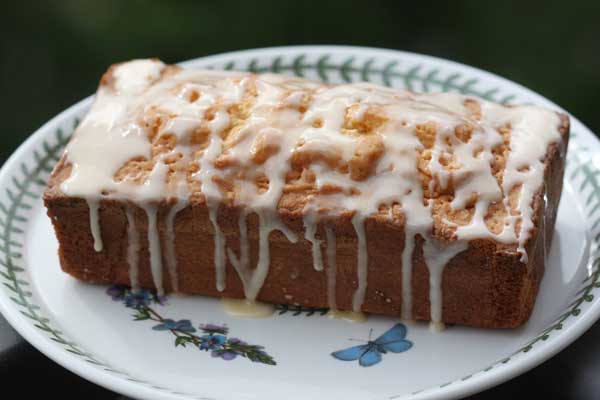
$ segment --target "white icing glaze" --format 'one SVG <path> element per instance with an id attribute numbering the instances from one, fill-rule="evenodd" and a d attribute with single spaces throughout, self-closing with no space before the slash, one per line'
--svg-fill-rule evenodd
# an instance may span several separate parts
<path id="1" fill-rule="evenodd" d="M 428 325 L 429 330 L 434 333 L 438 333 L 442 332 L 446 329 L 446 325 L 442 322 L 436 322 L 430 321 Z"/>
<path id="2" fill-rule="evenodd" d="M 175 242 L 174 221 L 177 214 L 180 211 L 186 206 L 186 202 L 180 199 L 178 199 L 174 205 L 170 209 L 166 217 L 165 224 L 165 241 L 164 245 L 165 249 L 165 259 L 171 280 L 172 290 L 177 293 L 179 289 L 178 283 L 177 264 L 175 249 Z"/>
<path id="3" fill-rule="evenodd" d="M 128 224 L 127 231 L 128 240 L 127 255 L 127 259 L 129 267 L 129 275 L 131 286 L 133 291 L 136 292 L 140 289 L 138 278 L 139 273 L 138 268 L 140 243 L 139 242 L 139 235 L 136 229 L 135 220 L 132 208 L 129 204 L 126 208 L 126 215 Z"/>
<path id="4" fill-rule="evenodd" d="M 217 219 L 218 204 L 209 205 L 209 220 L 210 220 L 214 230 L 214 246 L 215 250 L 214 251 L 216 283 L 216 287 L 218 291 L 223 291 L 225 288 L 225 273 L 226 269 L 225 258 L 225 248 L 226 242 L 225 237 L 218 224 Z"/>
<path id="5" fill-rule="evenodd" d="M 318 228 L 318 224 L 316 215 L 313 211 L 304 209 L 304 216 L 303 220 L 305 229 L 305 238 L 311 242 L 312 253 L 313 261 L 313 265 L 316 271 L 323 271 L 323 258 L 321 252 L 321 245 L 322 241 L 315 236 Z"/>
<path id="6" fill-rule="evenodd" d="M 261 212 L 257 213 L 259 220 L 259 256 L 257 264 L 254 269 L 249 269 L 249 246 L 246 219 L 247 215 L 246 212 L 242 212 L 239 218 L 240 240 L 240 255 L 239 259 L 231 249 L 227 249 L 228 258 L 236 271 L 242 282 L 246 298 L 250 301 L 254 302 L 267 276 L 269 270 L 270 262 L 269 235 L 275 230 L 280 230 L 291 241 L 295 241 L 295 238 L 290 230 L 282 225 L 277 218 L 272 215 Z"/>
<path id="7" fill-rule="evenodd" d="M 100 225 L 99 206 L 99 199 L 88 198 L 87 201 L 89 209 L 90 224 L 91 234 L 92 232 L 94 250 L 98 252 L 103 251 L 103 244 Z"/>
<path id="8" fill-rule="evenodd" d="M 411 227 L 405 227 L 404 247 L 402 253 L 402 307 L 401 311 L 403 320 L 412 320 L 412 314 L 412 257 L 415 245 L 415 233 Z"/>
<path id="9" fill-rule="evenodd" d="M 455 256 L 468 248 L 468 242 L 458 241 L 447 244 L 440 243 L 435 239 L 430 239 L 425 242 L 423 249 L 423 255 L 429 271 L 429 281 L 430 291 L 429 296 L 431 312 L 431 321 L 434 325 L 442 323 L 442 306 L 443 302 L 442 293 L 442 281 L 444 269 L 448 262 Z"/>
<path id="10" fill-rule="evenodd" d="M 242 282 L 246 298 L 248 298 L 249 292 L 249 284 L 251 277 L 251 272 L 248 268 L 249 262 L 249 244 L 247 228 L 247 213 L 243 210 L 240 214 L 238 221 L 239 230 L 240 252 L 239 259 L 229 247 L 227 250 L 228 259 L 238 274 Z"/>
<path id="11" fill-rule="evenodd" d="M 246 296 L 250 301 L 254 301 L 260 290 L 268 274 L 270 263 L 270 246 L 269 239 L 270 233 L 276 230 L 280 230 L 285 234 L 287 233 L 294 234 L 286 228 L 282 228 L 281 224 L 276 217 L 265 212 L 258 213 L 259 219 L 259 256 L 257 265 L 250 279 Z M 290 235 L 286 235 L 291 242 L 295 241 L 294 237 Z"/>
<path id="12" fill-rule="evenodd" d="M 337 310 L 336 287 L 337 266 L 336 257 L 336 235 L 334 229 L 328 226 L 325 226 L 327 245 L 326 253 L 327 257 L 327 291 L 328 307 L 332 310 Z"/>
<path id="13" fill-rule="evenodd" d="M 72 174 L 60 186 L 65 194 L 87 200 L 90 210 L 90 225 L 96 251 L 103 250 L 97 209 L 102 198 L 125 199 L 140 205 L 148 215 L 148 236 L 154 285 L 162 292 L 162 255 L 156 217 L 157 204 L 174 194 L 168 166 L 170 156 L 178 156 L 187 164 L 197 163 L 198 168 L 190 177 L 199 183 L 202 200 L 206 204 L 214 235 L 214 254 L 217 290 L 225 290 L 225 268 L 228 259 L 242 281 L 246 298 L 255 301 L 269 272 L 270 256 L 269 242 L 272 231 L 280 231 L 292 243 L 298 237 L 280 221 L 278 210 L 295 160 L 306 160 L 304 167 L 315 173 L 314 194 L 309 196 L 303 214 L 306 240 L 311 242 L 314 269 L 323 270 L 322 241 L 315 236 L 321 216 L 334 217 L 345 211 L 353 213 L 352 222 L 357 238 L 357 289 L 353 296 L 353 309 L 360 312 L 368 289 L 368 240 L 363 223 L 375 214 L 399 225 L 397 211 L 402 214 L 405 242 L 402 257 L 402 317 L 412 318 L 412 259 L 416 234 L 425 239 L 424 252 L 430 275 L 431 320 L 441 322 L 443 266 L 472 239 L 483 238 L 516 245 L 523 263 L 527 262 L 526 244 L 532 229 L 533 198 L 543 185 L 544 161 L 549 144 L 560 141 L 559 118 L 554 112 L 527 106 L 507 107 L 455 94 L 414 94 L 366 84 L 327 86 L 301 79 L 268 74 L 257 77 L 246 73 L 207 71 L 170 71 L 158 60 L 138 60 L 117 66 L 99 90 L 94 105 L 77 130 L 66 151 Z M 454 238 L 444 249 L 436 244 L 433 234 L 434 192 L 451 190 L 450 208 L 457 212 L 473 206 L 472 216 L 465 224 L 442 218 L 445 229 L 453 231 Z M 239 209 L 239 257 L 227 247 L 225 235 L 218 223 L 219 206 L 227 200 Z M 165 259 L 172 281 L 177 285 L 173 224 L 176 213 L 188 204 L 187 191 L 169 211 L 165 223 Z M 146 122 L 155 112 L 162 117 L 155 136 L 174 135 L 177 145 L 160 156 L 154 155 Z M 114 175 L 131 159 L 152 160 L 152 169 L 141 184 L 128 179 L 116 180 Z M 327 270 L 328 302 L 335 309 L 335 233 L 325 225 L 327 240 Z M 500 184 L 492 173 L 493 150 L 506 140 L 498 129 L 509 126 L 508 155 Z M 255 212 L 259 221 L 257 265 L 251 268 L 246 217 Z M 485 223 L 490 205 L 501 203 L 506 213 L 501 233 L 493 233 Z M 430 144 L 415 133 L 424 124 L 432 124 L 436 130 Z M 472 126 L 468 140 L 462 141 L 455 132 L 460 125 Z M 430 176 L 427 199 L 422 186 L 423 175 Z M 519 188 L 515 207 L 509 199 L 509 193 Z M 194 144 L 200 133 L 207 135 L 203 146 Z M 221 182 L 232 184 L 233 193 L 225 193 Z M 466 103 L 473 100 L 479 107 L 479 116 Z M 454 159 L 456 165 L 449 167 L 447 159 Z M 258 177 L 269 183 L 261 187 Z"/>
<path id="14" fill-rule="evenodd" d="M 490 109 L 488 114 L 490 119 L 496 117 L 500 124 L 508 124 L 512 127 L 510 147 L 502 188 L 505 193 L 509 193 L 514 186 L 521 185 L 521 190 L 518 202 L 517 209 L 521 223 L 521 228 L 518 234 L 518 248 L 522 255 L 521 260 L 525 264 L 528 260 L 525 244 L 533 227 L 533 199 L 543 183 L 544 173 L 544 159 L 547 152 L 548 144 L 557 141 L 557 127 L 560 122 L 557 114 L 541 109 L 529 106 L 520 106 L 511 116 L 499 115 L 497 109 L 492 111 L 490 106 L 485 105 L 484 110 Z M 510 227 L 515 223 L 517 219 L 512 219 Z"/>
<path id="15" fill-rule="evenodd" d="M 164 67 L 163 63 L 157 60 L 133 60 L 116 68 L 114 72 L 115 78 L 115 85 L 117 90 L 125 92 L 135 92 L 142 91 L 147 87 L 148 83 L 154 81 L 159 78 L 161 72 Z"/>
<path id="16" fill-rule="evenodd" d="M 368 253 L 367 246 L 367 241 L 364 224 L 365 217 L 361 214 L 356 213 L 352 220 L 352 223 L 355 229 L 357 237 L 357 272 L 358 286 L 353 297 L 353 312 L 360 312 L 364 301 L 367 284 Z"/>
<path id="17" fill-rule="evenodd" d="M 203 155 L 200 159 L 200 171 L 195 175 L 201 182 L 201 190 L 205 197 L 209 213 L 209 219 L 213 227 L 214 233 L 214 252 L 216 283 L 217 290 L 222 291 L 225 289 L 226 270 L 225 249 L 226 242 L 225 237 L 218 224 L 217 217 L 219 205 L 222 196 L 220 190 L 214 181 L 214 178 L 218 172 L 213 166 L 215 160 L 222 151 L 222 140 L 220 134 L 228 123 L 229 117 L 227 113 L 223 111 L 218 111 L 214 120 L 210 121 L 210 126 L 211 135 L 209 145 L 204 151 Z"/>
<path id="18" fill-rule="evenodd" d="M 157 221 L 157 208 L 155 205 L 148 204 L 142 205 L 142 207 L 146 213 L 148 221 L 148 236 L 147 238 L 149 247 L 151 274 L 152 272 L 153 282 L 159 296 L 164 295 L 163 282 L 162 260 L 161 245 Z"/>

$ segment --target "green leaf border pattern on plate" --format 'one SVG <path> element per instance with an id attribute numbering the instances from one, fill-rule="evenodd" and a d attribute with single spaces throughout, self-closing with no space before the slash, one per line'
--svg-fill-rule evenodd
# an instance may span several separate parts
<path id="1" fill-rule="evenodd" d="M 277 57 L 269 62 L 265 62 L 258 58 L 252 58 L 248 61 L 239 62 L 231 61 L 221 66 L 217 65 L 212 65 L 207 68 L 222 68 L 228 70 L 234 70 L 247 71 L 255 73 L 283 73 L 303 77 L 307 77 L 308 72 L 316 72 L 316 77 L 324 82 L 331 82 L 336 76 L 339 81 L 348 83 L 360 81 L 372 82 L 374 78 L 379 78 L 377 82 L 389 87 L 398 87 L 398 83 L 410 91 L 431 92 L 437 91 L 454 92 L 481 97 L 487 100 L 505 104 L 514 101 L 516 96 L 512 94 L 500 96 L 500 88 L 480 89 L 476 86 L 481 83 L 479 79 L 466 77 L 458 72 L 444 75 L 437 67 L 426 67 L 422 64 L 410 64 L 402 69 L 400 60 L 388 61 L 382 64 L 376 62 L 375 58 L 369 58 L 361 62 L 355 57 L 351 56 L 340 62 L 333 62 L 331 54 L 322 54 L 312 61 L 307 61 L 308 55 L 299 53 L 290 60 L 286 61 L 281 57 Z"/>
<path id="2" fill-rule="evenodd" d="M 309 317 L 316 315 L 323 316 L 328 314 L 329 308 L 311 307 L 307 307 L 298 305 L 278 304 L 275 308 L 277 315 L 289 314 L 292 316 L 298 316 L 303 315 Z"/>
<path id="3" fill-rule="evenodd" d="M 0 279 L 2 283 L 10 292 L 9 297 L 19 308 L 20 313 L 32 321 L 34 326 L 45 333 L 49 339 L 61 345 L 66 351 L 103 370 L 120 376 L 129 381 L 145 385 L 151 388 L 176 395 L 184 396 L 200 400 L 215 400 L 211 398 L 198 396 L 176 391 L 133 377 L 129 373 L 116 369 L 79 347 L 76 342 L 69 340 L 64 333 L 54 326 L 51 320 L 43 315 L 42 308 L 35 303 L 33 293 L 28 289 L 31 284 L 26 275 L 26 266 L 23 262 L 21 250 L 24 246 L 24 239 L 25 227 L 28 221 L 28 211 L 32 209 L 32 202 L 38 200 L 47 184 L 51 172 L 55 164 L 59 161 L 63 151 L 79 121 L 74 118 L 72 129 L 66 133 L 63 129 L 57 129 L 54 133 L 54 137 L 43 140 L 41 146 L 32 152 L 32 162 L 21 161 L 18 172 L 11 177 L 11 183 L 5 188 L 6 200 L 0 200 L 0 255 Z"/>
<path id="4" fill-rule="evenodd" d="M 62 346 L 66 351 L 106 371 L 120 376 L 126 379 L 166 393 L 197 399 L 210 399 L 158 386 L 134 377 L 123 371 L 117 370 L 80 348 L 78 344 L 68 339 L 45 314 L 32 293 L 21 251 L 24 245 L 24 233 L 32 203 L 40 197 L 54 164 L 60 159 L 61 153 L 78 121 L 73 118 L 71 131 L 57 129 L 53 136 L 45 139 L 14 172 L 0 202 L 0 281 L 19 311 L 50 339 Z M 485 87 L 483 81 L 446 68 L 431 67 L 404 60 L 400 55 L 389 61 L 351 56 L 337 62 L 334 55 L 327 53 L 315 55 L 297 53 L 291 56 L 249 58 L 244 55 L 232 55 L 230 61 L 206 67 L 257 72 L 269 72 L 316 78 L 328 82 L 336 81 L 353 82 L 361 80 L 418 91 L 449 91 L 482 97 L 488 100 L 502 103 L 519 102 L 516 94 L 504 93 L 500 87 Z M 577 143 L 577 135 L 572 132 L 567 167 L 566 178 L 571 184 L 586 200 L 585 208 L 593 234 L 588 277 L 582 283 L 578 296 L 558 318 L 532 340 L 510 355 L 474 373 L 435 387 L 445 387 L 474 377 L 507 363 L 519 354 L 526 353 L 563 328 L 565 321 L 579 316 L 582 308 L 593 302 L 600 284 L 600 170 L 593 164 L 589 149 Z M 435 388 L 429 387 L 412 394 L 421 393 Z M 298 312 L 291 309 L 283 310 L 279 312 Z"/>

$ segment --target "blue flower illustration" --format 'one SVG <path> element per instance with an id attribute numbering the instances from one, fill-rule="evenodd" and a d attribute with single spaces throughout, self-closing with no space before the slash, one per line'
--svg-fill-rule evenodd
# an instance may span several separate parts
<path id="1" fill-rule="evenodd" d="M 200 325 L 200 329 L 204 332 L 213 335 L 211 334 L 216 334 L 227 335 L 229 328 L 225 326 L 212 324 L 203 324 L 205 325 Z"/>
<path id="2" fill-rule="evenodd" d="M 230 350 L 214 350 L 211 352 L 211 356 L 216 358 L 220 358 L 224 360 L 229 361 L 234 359 L 239 355 L 237 352 Z"/>
<path id="3" fill-rule="evenodd" d="M 113 301 L 119 301 L 123 300 L 127 289 L 125 286 L 117 285 L 112 285 L 106 290 L 106 294 L 110 296 L 111 297 Z"/>
<path id="4" fill-rule="evenodd" d="M 156 303 L 160 305 L 164 305 L 167 304 L 167 296 L 158 296 L 155 291 L 143 289 L 142 290 L 134 291 L 127 286 L 121 285 L 111 285 L 105 292 L 111 297 L 113 301 L 123 301 L 126 307 L 133 308 L 142 308 L 147 307 L 152 303 Z"/>
<path id="5" fill-rule="evenodd" d="M 234 337 L 228 340 L 228 343 L 232 345 L 236 345 L 243 346 L 248 344 L 246 342 Z"/>
<path id="6" fill-rule="evenodd" d="M 187 319 L 176 321 L 169 319 L 164 319 L 161 324 L 156 325 L 151 329 L 160 331 L 167 330 L 177 330 L 183 332 L 191 333 L 197 330 L 192 326 L 191 321 Z"/>
<path id="7" fill-rule="evenodd" d="M 157 295 L 154 295 L 154 302 L 162 306 L 166 305 L 168 299 L 166 295 L 161 296 Z"/>
<path id="8" fill-rule="evenodd" d="M 133 308 L 139 308 L 148 307 L 151 303 L 152 299 L 152 295 L 147 290 L 141 290 L 135 293 L 130 291 L 126 292 L 124 296 L 124 302 L 126 307 Z"/>
<path id="9" fill-rule="evenodd" d="M 227 339 L 224 335 L 214 335 L 205 335 L 200 338 L 200 343 L 199 348 L 202 350 L 220 350 L 225 343 Z"/>

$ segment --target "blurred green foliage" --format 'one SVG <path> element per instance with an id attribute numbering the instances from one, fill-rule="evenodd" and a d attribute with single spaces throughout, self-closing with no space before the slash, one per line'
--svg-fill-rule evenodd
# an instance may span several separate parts
<path id="1" fill-rule="evenodd" d="M 440 56 L 488 70 L 530 87 L 564 107 L 593 129 L 600 131 L 600 68 L 600 1 L 552 1 L 540 2 L 466 1 L 435 2 L 367 1 L 232 1 L 69 0 L 57 1 L 22 1 L 4 2 L 0 16 L 0 108 L 4 117 L 0 156 L 3 161 L 28 135 L 61 110 L 94 91 L 100 76 L 110 63 L 133 58 L 155 56 L 170 63 L 231 50 L 280 45 L 309 44 L 345 44 L 392 48 Z"/>

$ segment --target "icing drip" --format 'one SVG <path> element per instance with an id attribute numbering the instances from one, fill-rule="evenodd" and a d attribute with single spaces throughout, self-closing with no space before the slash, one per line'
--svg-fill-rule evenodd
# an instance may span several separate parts
<path id="1" fill-rule="evenodd" d="M 367 285 L 367 277 L 368 259 L 367 242 L 364 225 L 364 216 L 357 214 L 351 220 L 357 235 L 357 272 L 358 286 L 353 297 L 353 311 L 360 312 L 365 296 Z"/>
<path id="2" fill-rule="evenodd" d="M 226 242 L 225 237 L 218 224 L 217 219 L 217 215 L 218 205 L 209 205 L 209 218 L 214 230 L 214 255 L 215 261 L 216 283 L 217 290 L 222 292 L 225 288 L 225 274 L 226 270 L 225 249 Z"/>
<path id="3" fill-rule="evenodd" d="M 221 131 L 226 127 L 229 122 L 229 115 L 225 112 L 221 111 L 216 113 L 216 118 L 211 121 L 211 135 L 209 144 L 200 160 L 200 170 L 196 177 L 201 181 L 201 190 L 205 197 L 209 213 L 209 218 L 214 230 L 214 254 L 215 266 L 216 286 L 218 291 L 223 291 L 225 288 L 225 274 L 226 270 L 225 255 L 225 247 L 226 243 L 225 238 L 218 224 L 217 217 L 219 205 L 222 195 L 220 190 L 213 179 L 218 175 L 218 171 L 214 167 L 214 163 L 216 159 L 222 152 L 222 139 L 220 135 Z"/>
<path id="4" fill-rule="evenodd" d="M 128 224 L 127 231 L 128 240 L 127 249 L 127 259 L 129 267 L 129 276 L 132 289 L 135 292 L 140 290 L 138 276 L 139 272 L 138 270 L 139 252 L 140 246 L 138 233 L 136 229 L 135 220 L 132 208 L 128 205 L 125 210 Z"/>
<path id="5" fill-rule="evenodd" d="M 180 211 L 186 206 L 186 202 L 178 199 L 176 203 L 171 207 L 165 221 L 166 226 L 165 231 L 165 240 L 164 244 L 165 250 L 165 258 L 171 281 L 171 285 L 174 292 L 177 292 L 179 289 L 178 285 L 177 264 L 175 249 L 175 242 L 174 221 L 177 214 Z"/>
<path id="6" fill-rule="evenodd" d="M 99 210 L 99 200 L 95 199 L 87 199 L 89 209 L 90 225 L 92 235 L 94 243 L 93 245 L 96 252 L 99 252 L 103 250 L 103 243 L 101 234 Z"/>
<path id="7" fill-rule="evenodd" d="M 157 206 L 148 204 L 141 206 L 146 213 L 148 221 L 148 240 L 150 259 L 150 263 L 153 280 L 153 282 L 159 296 L 164 295 L 161 247 L 160 238 L 157 223 Z"/>
<path id="8" fill-rule="evenodd" d="M 259 253 L 257 265 L 252 275 L 246 296 L 250 301 L 254 301 L 267 276 L 270 262 L 270 252 L 269 237 L 272 230 L 267 226 L 268 222 L 262 213 L 259 213 Z"/>
<path id="9" fill-rule="evenodd" d="M 321 250 L 321 243 L 323 242 L 315 237 L 318 228 L 318 224 L 317 219 L 315 213 L 307 210 L 305 210 L 303 222 L 305 227 L 305 238 L 311 242 L 312 248 L 313 265 L 316 271 L 323 271 L 323 264 Z"/>
<path id="10" fill-rule="evenodd" d="M 547 220 L 546 213 L 542 213 L 542 226 L 539 231 L 543 234 L 542 243 L 544 251 L 544 265 L 547 265 L 547 262 L 550 249 L 549 246 L 550 242 L 548 241 L 546 228 L 547 226 Z M 547 188 L 545 183 L 544 186 L 544 193 L 543 197 L 544 209 L 549 206 L 550 202 L 549 204 L 547 193 Z"/>
<path id="11" fill-rule="evenodd" d="M 238 221 L 239 230 L 240 254 L 239 259 L 230 248 L 227 248 L 227 254 L 230 261 L 236 271 L 242 282 L 246 298 L 248 298 L 248 287 L 251 273 L 248 269 L 249 261 L 249 245 L 247 227 L 247 213 L 243 210 L 240 214 Z"/>
<path id="12" fill-rule="evenodd" d="M 442 322 L 436 322 L 430 321 L 428 327 L 431 332 L 438 333 L 442 332 L 446 329 L 446 325 Z"/>
<path id="13" fill-rule="evenodd" d="M 246 299 L 252 302 L 254 302 L 268 274 L 270 263 L 269 237 L 272 231 L 278 230 L 282 232 L 290 242 L 294 242 L 297 240 L 294 234 L 286 227 L 280 223 L 278 219 L 262 212 L 257 213 L 259 220 L 259 255 L 256 267 L 252 270 L 248 267 L 249 260 L 248 255 L 249 249 L 246 219 L 247 214 L 242 213 L 239 220 L 240 236 L 240 257 L 239 259 L 231 249 L 227 249 L 227 253 L 230 261 L 234 268 L 237 272 L 242 282 Z"/>
<path id="14" fill-rule="evenodd" d="M 271 232 L 278 230 L 282 232 L 290 242 L 296 242 L 297 239 L 293 233 L 289 229 L 279 222 L 277 218 L 262 211 L 259 215 L 259 258 L 256 268 L 252 274 L 252 276 L 246 297 L 251 301 L 255 300 L 267 276 L 270 263 L 270 258 L 269 237 Z"/>
<path id="15" fill-rule="evenodd" d="M 413 269 L 412 258 L 415 242 L 415 233 L 409 227 L 405 227 L 405 232 L 404 247 L 402 253 L 402 319 L 407 320 L 412 320 L 412 271 Z"/>
<path id="16" fill-rule="evenodd" d="M 336 254 L 336 238 L 335 231 L 330 226 L 325 226 L 327 245 L 326 253 L 327 257 L 327 289 L 328 307 L 332 310 L 337 310 L 336 291 L 336 277 L 337 273 Z"/>
<path id="17" fill-rule="evenodd" d="M 363 306 L 368 283 L 368 256 L 365 220 L 375 215 L 405 229 L 405 242 L 402 254 L 402 318 L 412 319 L 412 262 L 416 234 L 424 239 L 425 260 L 430 273 L 431 320 L 436 327 L 442 320 L 442 277 L 445 264 L 474 239 L 488 239 L 516 246 L 524 263 L 528 260 L 526 248 L 533 226 L 533 199 L 543 183 L 544 161 L 549 144 L 560 141 L 559 118 L 554 112 L 527 106 L 507 107 L 456 94 L 417 94 L 384 88 L 366 83 L 330 86 L 290 77 L 213 71 L 180 71 L 168 68 L 158 60 L 137 60 L 114 67 L 112 78 L 101 83 L 94 105 L 77 130 L 66 151 L 72 174 L 60 185 L 64 194 L 88 200 L 90 212 L 90 228 L 96 251 L 103 249 L 98 210 L 100 199 L 126 200 L 142 206 L 147 215 L 151 268 L 155 286 L 162 293 L 162 247 L 173 288 L 177 290 L 174 223 L 177 212 L 187 205 L 206 205 L 214 233 L 214 259 L 217 290 L 225 290 L 226 264 L 228 258 L 242 281 L 247 300 L 255 300 L 270 270 L 270 234 L 277 229 L 292 243 L 298 238 L 280 219 L 280 210 L 294 210 L 293 191 L 302 191 L 305 237 L 311 244 L 314 269 L 324 270 L 323 257 L 327 256 L 327 297 L 330 308 L 336 309 L 336 237 L 333 228 L 325 226 L 327 248 L 324 256 L 317 234 L 319 214 L 334 218 L 348 212 L 353 213 L 352 224 L 357 236 L 357 288 L 353 296 L 353 309 L 358 312 Z M 239 209 L 239 257 L 229 248 L 219 222 L 219 208 L 224 202 Z M 247 217 L 251 212 L 258 215 L 258 260 L 255 268 L 250 267 Z M 163 244 L 157 229 L 157 204 L 174 195 L 178 200 L 167 215 Z M 134 280 L 135 225 L 131 211 L 127 209 L 130 271 Z M 445 247 L 434 239 L 434 231 L 455 240 Z M 127 172 L 132 160 L 143 167 Z M 498 154 L 502 154 L 500 171 L 495 170 Z M 496 219 L 496 229 L 490 228 L 490 215 Z M 186 184 L 174 187 L 173 179 Z M 507 152 L 494 152 L 503 145 Z"/>
<path id="18" fill-rule="evenodd" d="M 246 299 L 250 301 L 254 301 L 268 272 L 269 244 L 268 240 L 271 230 L 266 229 L 265 224 L 265 218 L 259 213 L 259 257 L 257 266 L 254 270 L 250 270 L 248 264 L 248 258 L 249 246 L 247 234 L 246 214 L 242 213 L 239 220 L 240 234 L 240 258 L 238 259 L 231 249 L 228 249 L 228 256 L 231 262 L 238 274 L 242 282 Z"/>
<path id="19" fill-rule="evenodd" d="M 431 312 L 431 323 L 435 326 L 442 324 L 442 306 L 443 302 L 442 293 L 442 281 L 444 268 L 451 259 L 459 253 L 468 248 L 468 242 L 455 242 L 445 245 L 441 244 L 436 240 L 431 238 L 425 242 L 423 249 L 423 255 L 429 271 L 429 281 L 430 291 L 429 296 Z"/>

